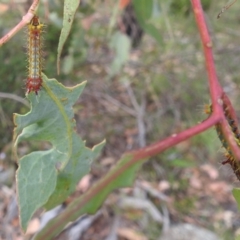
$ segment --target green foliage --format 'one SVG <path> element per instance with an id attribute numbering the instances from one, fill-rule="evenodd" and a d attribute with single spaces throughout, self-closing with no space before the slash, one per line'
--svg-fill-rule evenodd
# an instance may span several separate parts
<path id="1" fill-rule="evenodd" d="M 21 115 L 15 114 L 14 121 L 16 126 L 14 131 L 15 147 L 15 151 L 17 151 L 18 144 L 23 141 L 46 141 L 51 143 L 51 149 L 44 151 L 38 151 L 32 152 L 26 155 L 19 160 L 19 168 L 17 172 L 17 185 L 19 204 L 21 225 L 25 231 L 28 222 L 35 211 L 39 208 L 43 206 L 47 209 L 51 209 L 64 201 L 74 190 L 76 185 L 82 177 L 89 172 L 91 162 L 102 148 L 102 144 L 92 150 L 86 148 L 84 143 L 78 136 L 75 131 L 75 124 L 72 106 L 79 97 L 86 83 L 83 83 L 71 88 L 66 88 L 54 79 L 49 79 L 43 74 L 44 86 L 37 97 L 34 93 L 29 94 L 27 97 L 31 104 L 31 111 L 25 115 Z"/>
<path id="2" fill-rule="evenodd" d="M 172 165 L 173 167 L 182 168 L 187 168 L 195 166 L 195 164 L 188 161 L 190 160 L 187 159 L 176 159 L 172 161 L 171 160 L 170 165 Z"/>
<path id="3" fill-rule="evenodd" d="M 135 10 L 136 16 L 139 22 L 139 23 L 145 32 L 150 35 L 161 45 L 162 41 L 162 37 L 157 26 L 155 25 L 158 23 L 160 15 L 160 11 L 158 1 L 150 0 L 133 0 L 133 5 Z"/>
<path id="4" fill-rule="evenodd" d="M 240 240 L 240 235 L 236 237 L 235 240 Z"/>
<path id="5" fill-rule="evenodd" d="M 238 188 L 234 188 L 232 191 L 234 197 L 238 205 L 238 209 L 240 210 L 240 189 Z"/>
<path id="6" fill-rule="evenodd" d="M 57 62 L 58 72 L 60 72 L 60 58 L 63 48 L 64 45 L 70 33 L 71 28 L 73 23 L 74 17 L 74 16 L 79 5 L 79 0 L 65 0 L 64 3 L 64 12 L 63 23 L 63 27 L 60 36 L 59 40 L 58 49 Z"/>
<path id="7" fill-rule="evenodd" d="M 110 77 L 114 75 L 119 73 L 125 63 L 128 61 L 130 49 L 131 49 L 131 42 L 129 38 L 124 34 L 118 31 L 112 36 L 110 44 L 111 48 L 115 51 L 115 58 L 112 63 L 110 68 L 111 72 L 110 73 Z"/>

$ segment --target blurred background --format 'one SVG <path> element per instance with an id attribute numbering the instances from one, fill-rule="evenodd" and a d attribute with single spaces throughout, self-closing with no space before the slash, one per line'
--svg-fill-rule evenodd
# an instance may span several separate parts
<path id="1" fill-rule="evenodd" d="M 101 156 L 93 164 L 91 172 L 79 185 L 75 195 L 81 194 L 110 169 L 117 161 L 123 152 L 142 147 L 193 126 L 205 119 L 204 106 L 210 102 L 205 64 L 199 35 L 189 0 L 118 0 L 82 0 L 76 15 L 71 33 L 62 53 L 60 76 L 56 71 L 56 61 L 58 41 L 62 25 L 63 5 L 61 0 L 41 1 L 38 15 L 46 27 L 44 33 L 44 73 L 50 78 L 55 78 L 66 86 L 73 86 L 87 79 L 86 88 L 74 107 L 77 129 L 89 148 L 106 138 L 107 143 Z M 81 218 L 76 226 L 82 230 L 77 239 L 101 239 L 153 240 L 158 239 L 177 240 L 179 235 L 176 228 L 180 227 L 182 234 L 189 231 L 185 239 L 189 239 L 190 233 L 195 234 L 199 231 L 209 237 L 203 239 L 233 239 L 240 231 L 239 213 L 231 192 L 233 187 L 239 187 L 239 182 L 228 165 L 220 164 L 224 160 L 223 151 L 213 128 L 178 145 L 145 163 L 137 178 L 135 185 L 130 189 L 121 189 L 111 194 L 101 209 L 86 228 L 81 227 Z M 0 49 L 0 188 L 0 239 L 23 239 L 19 228 L 15 195 L 15 172 L 17 165 L 12 153 L 13 113 L 25 114 L 30 110 L 25 97 L 24 81 L 27 75 L 27 35 L 25 30 L 16 35 Z M 203 0 L 205 15 L 213 43 L 214 56 L 219 79 L 231 100 L 238 114 L 240 110 L 239 99 L 240 48 L 239 44 L 240 2 L 238 1 L 217 20 L 217 15 L 228 0 L 211 1 Z M 30 0 L 0 0 L 0 37 L 4 35 L 19 22 L 31 4 Z M 22 155 L 32 151 L 46 148 L 45 143 L 23 143 L 19 149 Z M 42 222 L 39 214 L 31 223 L 28 235 L 33 234 Z M 58 239 L 75 239 L 69 235 L 70 227 Z"/>

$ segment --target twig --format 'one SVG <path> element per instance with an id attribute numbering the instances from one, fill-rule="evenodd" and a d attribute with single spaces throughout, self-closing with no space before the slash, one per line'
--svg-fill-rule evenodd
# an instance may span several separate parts
<path id="1" fill-rule="evenodd" d="M 33 2 L 28 11 L 22 18 L 22 19 L 13 29 L 0 39 L 0 47 L 8 41 L 19 31 L 25 26 L 29 23 L 35 14 L 37 8 L 39 4 L 39 0 L 33 0 Z"/>
<path id="2" fill-rule="evenodd" d="M 170 221 L 169 212 L 167 207 L 164 203 L 162 207 L 163 221 L 163 233 L 165 233 L 169 230 L 170 226 Z"/>
<path id="3" fill-rule="evenodd" d="M 132 104 L 135 110 L 135 111 L 139 112 L 141 107 L 139 105 L 137 101 L 134 93 L 131 87 L 129 82 L 127 81 L 128 82 L 124 82 L 124 85 L 130 98 Z"/>
<path id="4" fill-rule="evenodd" d="M 136 115 L 135 111 L 124 104 L 120 102 L 116 99 L 112 97 L 111 96 L 106 94 L 102 94 L 104 98 L 112 104 L 116 106 L 121 108 L 123 110 L 129 114 L 133 116 L 137 116 Z"/>
<path id="5" fill-rule="evenodd" d="M 138 128 L 138 134 L 139 146 L 141 147 L 145 147 L 146 145 L 146 128 L 144 120 L 145 113 L 146 107 L 146 100 L 144 96 L 142 96 L 142 101 L 140 102 L 142 102 L 140 106 L 140 110 L 137 118 Z"/>
<path id="6" fill-rule="evenodd" d="M 150 200 L 146 199 L 142 199 L 138 197 L 125 197 L 120 199 L 119 204 L 120 208 L 130 208 L 141 209 L 147 211 L 156 222 L 161 223 L 163 222 L 163 218 L 161 213 L 154 204 Z"/>
<path id="7" fill-rule="evenodd" d="M 218 15 L 217 18 L 220 18 L 223 13 L 233 5 L 236 1 L 237 0 L 233 0 L 235 1 L 229 3 L 223 7 L 221 11 Z"/>
<path id="8" fill-rule="evenodd" d="M 146 129 L 144 121 L 145 111 L 146 106 L 146 102 L 144 96 L 142 96 L 142 102 L 140 106 L 137 101 L 137 100 L 129 82 L 124 82 L 125 87 L 129 96 L 131 102 L 135 110 L 136 114 L 138 129 L 138 136 L 139 146 L 141 147 L 145 147 L 146 145 Z"/>
<path id="9" fill-rule="evenodd" d="M 113 221 L 113 223 L 110 230 L 109 235 L 104 239 L 107 240 L 116 240 L 118 239 L 117 232 L 118 229 L 120 225 L 120 220 L 119 216 L 116 216 Z"/>
<path id="10" fill-rule="evenodd" d="M 29 105 L 28 101 L 23 98 L 18 96 L 14 94 L 0 92 L 0 98 L 6 98 L 14 100 L 23 104 L 28 107 L 29 107 Z"/>
<path id="11" fill-rule="evenodd" d="M 142 189 L 147 192 L 152 196 L 159 199 L 159 200 L 163 201 L 167 201 L 169 200 L 168 196 L 162 193 L 156 189 L 155 189 L 149 184 L 144 183 L 139 181 L 137 181 L 136 184 L 136 186 Z"/>

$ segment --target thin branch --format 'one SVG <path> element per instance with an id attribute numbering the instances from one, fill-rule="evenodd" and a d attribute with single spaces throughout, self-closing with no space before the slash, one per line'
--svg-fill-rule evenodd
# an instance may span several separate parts
<path id="1" fill-rule="evenodd" d="M 129 82 L 129 81 L 123 83 L 126 89 L 131 102 L 134 108 L 136 113 L 136 117 L 138 128 L 138 138 L 139 146 L 141 147 L 145 147 L 146 145 L 146 129 L 144 121 L 145 112 L 146 108 L 146 101 L 144 96 L 142 96 L 141 105 L 138 103 L 136 97 L 132 88 Z"/>
<path id="2" fill-rule="evenodd" d="M 0 98 L 5 98 L 14 100 L 23 104 L 28 107 L 29 107 L 29 105 L 28 101 L 23 98 L 18 96 L 14 94 L 0 92 Z"/>
<path id="3" fill-rule="evenodd" d="M 136 162 L 141 159 L 152 157 L 179 143 L 187 139 L 204 131 L 213 126 L 218 122 L 219 122 L 221 118 L 215 115 L 211 115 L 210 117 L 203 122 L 199 124 L 180 133 L 176 133 L 165 139 L 156 143 L 141 149 L 129 152 L 129 153 L 134 155 L 135 157 L 134 158 Z"/>
<path id="4" fill-rule="evenodd" d="M 141 112 L 137 113 L 137 118 L 138 132 L 138 136 L 139 146 L 141 147 L 145 147 L 146 145 L 146 126 L 144 121 L 144 117 L 146 114 L 146 101 L 145 96 L 142 96 L 142 99 L 139 111 Z"/>
<path id="5" fill-rule="evenodd" d="M 139 105 L 136 98 L 134 93 L 130 85 L 129 81 L 125 82 L 124 81 L 124 85 L 126 89 L 132 104 L 136 112 L 139 112 L 141 107 Z"/>
<path id="6" fill-rule="evenodd" d="M 236 1 L 237 0 L 235 0 L 229 3 L 226 3 L 228 4 L 224 6 L 221 11 L 218 15 L 217 18 L 220 18 L 222 14 L 232 6 Z"/>
<path id="7" fill-rule="evenodd" d="M 33 2 L 28 11 L 22 18 L 22 19 L 13 29 L 0 39 L 0 47 L 7 42 L 19 31 L 30 22 L 33 17 L 34 16 L 40 0 L 33 0 Z"/>
<path id="8" fill-rule="evenodd" d="M 118 107 L 119 107 L 126 112 L 131 115 L 135 117 L 136 115 L 135 111 L 124 104 L 120 102 L 116 99 L 112 97 L 109 95 L 105 94 L 101 94 L 103 98 L 104 98 L 110 103 Z"/>

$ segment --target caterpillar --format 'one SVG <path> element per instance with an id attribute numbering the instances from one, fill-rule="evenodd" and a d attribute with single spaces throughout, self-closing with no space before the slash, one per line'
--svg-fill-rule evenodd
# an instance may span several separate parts
<path id="1" fill-rule="evenodd" d="M 232 131 L 239 146 L 240 146 L 240 141 L 239 143 L 240 137 L 240 135 L 236 120 L 234 120 L 231 116 L 231 114 L 229 108 L 226 104 L 227 103 L 223 103 L 224 114 Z"/>
<path id="2" fill-rule="evenodd" d="M 233 170 L 233 171 L 238 179 L 239 181 L 240 179 L 240 162 L 234 158 L 234 156 L 231 151 L 227 141 L 225 140 L 224 135 L 222 131 L 221 126 L 218 122 L 215 126 L 215 127 L 218 137 L 220 140 L 222 144 L 222 147 L 226 150 L 225 153 L 226 160 L 221 163 L 224 165 L 228 163 L 230 165 Z M 234 136 L 237 144 L 240 146 L 240 136 L 237 124 L 235 120 L 233 119 L 232 118 L 229 110 L 226 104 L 223 104 L 223 106 L 224 114 Z M 206 114 L 211 114 L 212 112 L 212 106 L 210 105 L 205 105 L 205 107 L 204 109 Z"/>
<path id="3" fill-rule="evenodd" d="M 28 51 L 28 77 L 26 83 L 27 94 L 31 92 L 36 92 L 36 96 L 42 85 L 42 79 L 41 75 L 42 69 L 43 60 L 42 53 L 42 34 L 44 25 L 40 23 L 38 16 L 34 15 L 34 16 L 28 25 L 28 43 L 27 47 Z"/>

